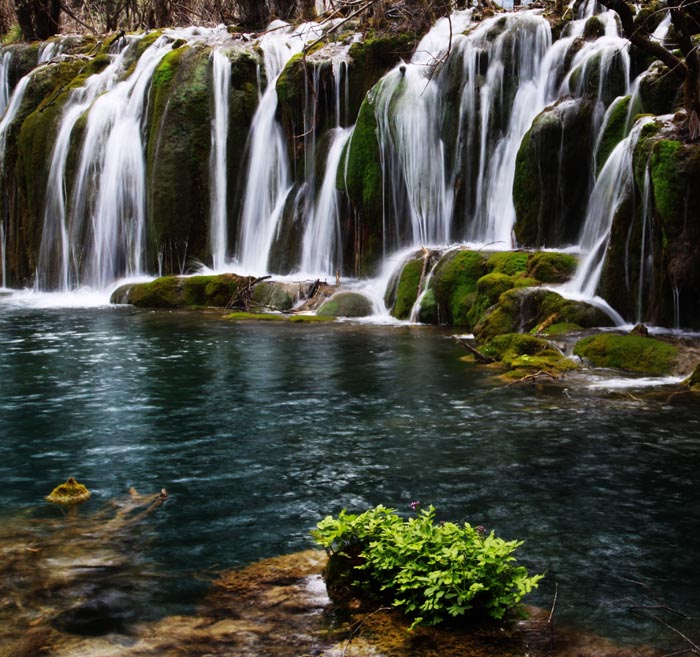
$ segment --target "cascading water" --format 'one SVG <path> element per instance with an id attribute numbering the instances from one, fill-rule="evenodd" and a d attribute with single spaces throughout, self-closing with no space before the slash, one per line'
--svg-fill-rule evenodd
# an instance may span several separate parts
<path id="1" fill-rule="evenodd" d="M 231 72 L 231 63 L 225 51 L 218 48 L 212 51 L 213 100 L 214 112 L 211 128 L 211 140 L 210 169 L 212 173 L 211 186 L 210 237 L 213 268 L 220 271 L 226 263 L 228 234 L 227 224 L 227 152 L 229 117 L 229 95 Z"/>
<path id="2" fill-rule="evenodd" d="M 340 242 L 338 203 L 338 193 L 336 187 L 336 175 L 344 148 L 352 132 L 351 128 L 343 128 L 337 127 L 332 134 L 324 178 L 312 213 L 308 220 L 304 235 L 301 268 L 302 272 L 319 276 L 327 276 L 332 275 L 341 268 L 340 258 L 342 254 L 342 246 Z"/>
<path id="3" fill-rule="evenodd" d="M 78 264 L 75 260 L 71 264 L 71 246 L 66 218 L 67 199 L 65 174 L 73 130 L 77 122 L 91 106 L 98 96 L 113 88 L 124 70 L 127 56 L 136 41 L 132 40 L 120 53 L 111 55 L 111 61 L 103 71 L 88 78 L 83 86 L 73 91 L 64 110 L 59 130 L 53 149 L 47 184 L 44 219 L 36 282 L 38 289 L 58 289 L 64 291 L 70 290 L 79 279 Z"/>
<path id="4" fill-rule="evenodd" d="M 595 297 L 606 254 L 613 219 L 622 202 L 632 193 L 633 179 L 633 151 L 643 127 L 648 123 L 650 119 L 640 119 L 634 126 L 629 136 L 618 143 L 608 158 L 597 180 L 590 198 L 584 227 L 580 240 L 580 245 L 584 254 L 572 280 L 561 288 L 561 292 L 574 298 L 590 299 Z"/>
<path id="5" fill-rule="evenodd" d="M 121 276 L 134 276 L 143 272 L 145 235 L 145 169 L 141 127 L 143 110 L 152 74 L 166 53 L 172 49 L 172 40 L 163 35 L 144 51 L 131 75 L 95 100 L 89 114 L 74 189 L 75 207 L 71 213 L 70 228 L 71 244 L 82 244 L 84 251 L 72 255 L 77 263 L 85 263 L 81 273 L 80 284 L 102 289 Z"/>
<path id="6" fill-rule="evenodd" d="M 241 234 L 238 258 L 240 266 L 248 273 L 267 273 L 269 254 L 282 214 L 286 198 L 292 187 L 285 137 L 281 127 L 276 118 L 278 100 L 275 85 L 286 63 L 296 54 L 301 52 L 305 44 L 322 34 L 316 24 L 304 24 L 296 30 L 281 21 L 269 26 L 268 30 L 258 43 L 264 54 L 264 72 L 267 86 L 262 94 L 253 119 L 249 139 L 249 157 L 246 188 L 241 219 Z"/>
<path id="7" fill-rule="evenodd" d="M 10 96 L 9 81 L 9 70 L 12 57 L 12 51 L 6 51 L 0 60 L 0 117 L 4 113 L 7 108 Z"/>

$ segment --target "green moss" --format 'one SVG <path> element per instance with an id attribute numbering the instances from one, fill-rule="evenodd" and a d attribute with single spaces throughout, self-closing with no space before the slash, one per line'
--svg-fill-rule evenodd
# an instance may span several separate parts
<path id="1" fill-rule="evenodd" d="M 628 95 L 615 101 L 610 108 L 607 122 L 599 142 L 596 158 L 597 172 L 599 173 L 616 145 L 626 136 L 629 130 L 628 120 L 628 116 L 631 100 L 631 96 Z"/>
<path id="2" fill-rule="evenodd" d="M 210 122 L 211 115 L 209 81 L 210 68 L 209 53 L 206 49 L 182 47 L 167 54 L 156 69 L 151 87 L 148 118 L 149 136 L 147 147 L 147 162 L 149 181 L 149 232 L 156 251 L 149 254 L 154 262 L 157 251 L 163 253 L 163 271 L 180 271 L 181 263 L 189 257 L 205 262 L 208 255 Z"/>
<path id="3" fill-rule="evenodd" d="M 248 282 L 248 278 L 230 274 L 221 274 L 214 276 L 196 276 L 188 277 L 170 276 L 162 277 L 150 282 L 128 284 L 115 290 L 110 299 L 111 304 L 131 304 L 138 307 L 155 308 L 214 307 L 226 307 L 235 296 L 243 283 Z"/>
<path id="4" fill-rule="evenodd" d="M 487 266 L 488 271 L 514 276 L 526 272 L 529 257 L 528 253 L 517 251 L 505 251 L 491 254 L 488 258 L 486 267 Z"/>
<path id="5" fill-rule="evenodd" d="M 251 312 L 243 312 L 241 311 L 228 314 L 224 318 L 239 321 L 272 321 L 309 324 L 310 323 L 321 323 L 334 321 L 334 317 L 300 314 L 257 313 Z"/>
<path id="6" fill-rule="evenodd" d="M 389 33 L 379 36 L 368 36 L 361 41 L 356 42 L 351 45 L 349 52 L 351 60 L 349 66 L 349 92 L 348 96 L 350 116 L 356 116 L 359 110 L 359 106 L 369 91 L 380 79 L 387 72 L 402 60 L 409 61 L 417 41 L 414 35 L 406 33 Z"/>
<path id="7" fill-rule="evenodd" d="M 394 317 L 404 320 L 409 318 L 412 309 L 420 293 L 419 287 L 424 264 L 423 258 L 417 258 L 410 261 L 402 268 L 396 288 L 396 298 L 391 313 Z"/>
<path id="8" fill-rule="evenodd" d="M 383 233 L 383 178 L 377 132 L 377 124 L 373 106 L 366 99 L 361 107 L 354 130 L 344 149 L 337 175 L 337 188 L 346 193 L 354 211 L 352 221 L 348 222 L 344 231 L 343 242 L 347 247 L 343 255 L 343 261 L 352 267 L 345 273 L 355 276 L 370 276 L 375 270 L 382 257 Z"/>
<path id="9" fill-rule="evenodd" d="M 633 335 L 600 334 L 585 338 L 577 342 L 574 349 L 575 354 L 589 361 L 596 367 L 606 367 L 658 376 L 669 374 L 672 370 L 679 351 L 674 345 L 658 340 L 641 336 Z"/>
<path id="10" fill-rule="evenodd" d="M 683 153 L 682 143 L 672 140 L 659 140 L 653 148 L 650 163 L 650 170 L 654 193 L 654 198 L 656 209 L 664 221 L 671 221 L 676 220 L 684 215 L 685 208 L 686 182 L 683 178 L 678 160 Z"/>
<path id="11" fill-rule="evenodd" d="M 578 263 L 578 259 L 574 255 L 556 252 L 546 252 L 542 251 L 530 255 L 527 262 L 527 268 L 526 273 L 527 277 L 537 280 L 541 283 L 550 284 L 557 284 L 566 282 L 572 277 L 576 270 Z"/>
<path id="12" fill-rule="evenodd" d="M 583 302 L 565 299 L 556 292 L 540 288 L 517 288 L 504 292 L 500 297 L 497 304 L 488 312 L 474 328 L 475 334 L 482 340 L 502 334 L 515 332 L 528 333 L 542 324 L 548 325 L 565 323 L 587 328 L 611 325 L 611 320 L 605 313 L 591 305 Z"/>
<path id="13" fill-rule="evenodd" d="M 560 336 L 578 332 L 583 328 L 576 324 L 568 322 L 558 322 L 552 324 L 538 332 L 538 335 L 553 336 Z"/>
<path id="14" fill-rule="evenodd" d="M 577 365 L 572 361 L 561 354 L 552 344 L 545 340 L 524 334 L 511 333 L 497 336 L 489 340 L 482 348 L 483 353 L 497 360 L 510 370 L 545 371 L 552 373 L 577 369 Z"/>
<path id="15" fill-rule="evenodd" d="M 373 314 L 373 309 L 370 300 L 362 294 L 353 292 L 341 292 L 336 294 L 327 301 L 323 303 L 316 313 L 318 316 L 335 317 L 365 317 Z"/>
<path id="16" fill-rule="evenodd" d="M 487 273 L 486 268 L 487 258 L 483 253 L 465 250 L 456 250 L 447 253 L 440 261 L 434 271 L 430 286 L 434 290 L 437 312 L 441 322 L 459 326 L 469 326 L 469 313 L 477 291 L 477 281 Z"/>
<path id="17" fill-rule="evenodd" d="M 692 391 L 700 392 L 700 365 L 696 365 L 692 372 L 690 376 L 683 381 L 683 385 L 688 386 Z"/>
<path id="18" fill-rule="evenodd" d="M 467 304 L 471 306 L 467 317 L 469 328 L 477 325 L 486 310 L 498 302 L 501 295 L 508 290 L 513 288 L 515 284 L 515 277 L 496 272 L 492 272 L 480 278 L 477 282 L 477 290 L 472 301 L 467 300 Z"/>

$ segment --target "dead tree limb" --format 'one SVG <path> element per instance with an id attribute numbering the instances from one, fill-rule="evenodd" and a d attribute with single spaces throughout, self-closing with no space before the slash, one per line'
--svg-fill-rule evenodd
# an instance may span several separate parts
<path id="1" fill-rule="evenodd" d="M 464 338 L 457 336 L 452 336 L 456 341 L 467 349 L 471 353 L 475 356 L 475 358 L 481 362 L 488 364 L 496 362 L 494 359 L 486 355 L 479 351 Z"/>

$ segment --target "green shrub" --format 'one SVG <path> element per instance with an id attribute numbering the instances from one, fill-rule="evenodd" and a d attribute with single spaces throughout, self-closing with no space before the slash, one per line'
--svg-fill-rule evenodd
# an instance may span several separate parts
<path id="1" fill-rule="evenodd" d="M 495 619 L 502 619 L 510 610 L 519 611 L 521 598 L 535 587 L 543 575 L 528 576 L 526 568 L 516 564 L 513 552 L 521 545 L 522 541 L 506 541 L 467 523 L 460 525 L 450 522 L 435 523 L 435 509 L 431 506 L 405 521 L 395 511 L 380 505 L 359 515 L 349 514 L 344 510 L 335 518 L 329 515 L 319 523 L 311 536 L 330 554 L 326 577 L 329 592 L 339 585 L 371 598 L 386 600 L 413 619 L 412 628 L 418 624 L 436 625 L 449 619 L 484 613 Z"/>

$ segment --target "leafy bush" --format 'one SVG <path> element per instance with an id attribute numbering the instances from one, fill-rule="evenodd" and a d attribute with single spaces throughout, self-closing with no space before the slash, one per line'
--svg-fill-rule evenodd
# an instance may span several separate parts
<path id="1" fill-rule="evenodd" d="M 478 527 L 447 522 L 435 523 L 435 509 L 431 506 L 405 521 L 393 510 L 380 505 L 359 515 L 351 514 L 344 510 L 336 518 L 329 516 L 319 522 L 312 535 L 316 542 L 327 550 L 330 557 L 326 580 L 329 587 L 338 584 L 330 579 L 340 579 L 341 585 L 361 594 L 386 599 L 413 619 L 412 627 L 419 624 L 435 625 L 449 619 L 482 612 L 495 619 L 502 619 L 508 611 L 519 610 L 521 598 L 535 587 L 543 575 L 528 576 L 526 567 L 517 565 L 513 552 L 521 545 L 522 541 L 506 541 Z M 345 564 L 345 568 L 337 566 L 338 559 Z"/>

